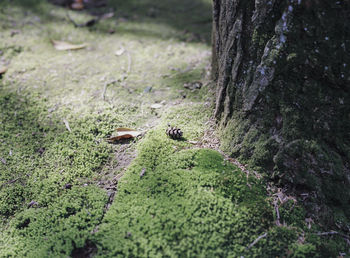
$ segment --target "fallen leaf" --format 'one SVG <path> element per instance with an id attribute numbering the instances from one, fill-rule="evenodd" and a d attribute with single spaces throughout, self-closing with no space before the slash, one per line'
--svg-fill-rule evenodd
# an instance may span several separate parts
<path id="1" fill-rule="evenodd" d="M 0 75 L 5 73 L 8 69 L 6 66 L 0 66 Z"/>
<path id="2" fill-rule="evenodd" d="M 142 134 L 142 132 L 133 129 L 127 128 L 118 128 L 116 129 L 117 135 L 112 136 L 106 140 L 111 143 L 124 139 L 127 139 L 134 138 Z"/>
<path id="3" fill-rule="evenodd" d="M 74 1 L 76 2 L 71 5 L 71 9 L 76 10 L 80 10 L 84 9 L 84 5 L 82 1 Z"/>
<path id="4" fill-rule="evenodd" d="M 163 105 L 161 104 L 155 104 L 151 105 L 151 108 L 154 109 L 158 109 L 163 107 Z"/>
<path id="5" fill-rule="evenodd" d="M 69 50 L 76 50 L 84 48 L 87 46 L 84 42 L 84 44 L 72 44 L 67 42 L 61 41 L 51 40 L 52 43 L 55 49 L 58 50 L 62 51 Z"/>
<path id="6" fill-rule="evenodd" d="M 125 51 L 125 49 L 123 48 L 121 48 L 115 52 L 116 57 L 117 56 L 121 56 Z"/>

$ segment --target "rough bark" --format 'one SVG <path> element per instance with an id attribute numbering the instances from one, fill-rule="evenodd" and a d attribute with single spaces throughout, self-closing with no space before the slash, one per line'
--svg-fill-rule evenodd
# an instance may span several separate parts
<path id="1" fill-rule="evenodd" d="M 227 152 L 266 172 L 269 177 L 279 183 L 293 186 L 298 193 L 307 192 L 318 200 L 328 205 L 341 207 L 347 217 L 350 217 L 350 118 L 350 1 L 318 0 L 290 0 L 286 1 L 270 0 L 213 0 L 213 77 L 217 82 L 217 97 L 215 115 L 221 122 L 223 143 L 222 148 Z"/>

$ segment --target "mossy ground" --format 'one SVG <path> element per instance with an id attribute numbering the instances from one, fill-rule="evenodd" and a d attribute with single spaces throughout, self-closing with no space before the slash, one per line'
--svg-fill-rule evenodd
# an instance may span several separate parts
<path id="1" fill-rule="evenodd" d="M 247 176 L 237 167 L 224 160 L 220 154 L 212 150 L 195 148 L 188 141 L 199 141 L 204 132 L 211 110 L 206 78 L 210 49 L 210 1 L 110 1 L 108 9 L 96 11 L 105 12 L 112 6 L 116 10 L 114 18 L 102 21 L 90 28 L 75 28 L 67 18 L 67 10 L 50 4 L 45 1 L 20 0 L 0 2 L 0 64 L 9 68 L 0 81 L 0 257 L 63 257 L 95 254 L 99 257 L 208 256 L 289 256 L 300 257 L 320 254 L 320 238 L 307 228 L 303 211 L 287 205 L 281 207 L 281 219 L 289 226 L 275 227 L 275 214 L 263 182 Z M 106 139 L 118 127 L 130 127 L 147 131 L 145 137 L 125 144 L 107 144 Z M 89 44 L 85 50 L 63 52 L 56 51 L 50 43 L 50 39 Z M 181 142 L 172 140 L 164 134 L 167 123 L 178 126 L 184 131 L 184 138 Z M 324 248 L 332 255 L 340 250 L 346 251 L 346 246 L 340 246 L 337 236 L 330 236 L 329 248 Z M 78 24 L 92 19 L 88 12 L 68 12 Z M 192 91 L 183 88 L 184 82 L 203 81 L 203 89 Z M 251 248 L 246 248 L 264 231 L 268 234 Z M 110 209 L 111 195 L 110 189 L 117 186 L 118 190 Z M 125 168 L 136 149 L 138 155 L 129 167 Z M 161 102 L 164 108 L 153 110 L 149 106 Z M 127 52 L 118 57 L 113 53 L 123 47 Z M 144 168 L 145 174 L 139 177 Z"/>

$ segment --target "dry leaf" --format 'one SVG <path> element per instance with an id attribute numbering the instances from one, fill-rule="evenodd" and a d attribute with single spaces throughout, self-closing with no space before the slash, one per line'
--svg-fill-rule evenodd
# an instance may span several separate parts
<path id="1" fill-rule="evenodd" d="M 6 66 L 0 66 L 0 75 L 5 73 L 8 69 Z"/>
<path id="2" fill-rule="evenodd" d="M 115 52 L 116 57 L 117 56 L 121 56 L 125 51 L 125 49 L 123 48 L 121 48 Z"/>
<path id="3" fill-rule="evenodd" d="M 67 42 L 61 41 L 51 40 L 52 43 L 56 50 L 64 51 L 65 50 L 76 50 L 84 48 L 88 45 L 84 44 L 72 44 Z"/>
<path id="4" fill-rule="evenodd" d="M 142 132 L 134 130 L 135 129 L 125 128 L 117 128 L 116 131 L 117 131 L 117 135 L 112 136 L 106 140 L 111 143 L 124 139 L 127 139 L 134 138 L 142 134 Z"/>
<path id="5" fill-rule="evenodd" d="M 163 105 L 161 104 L 155 104 L 151 105 L 151 108 L 154 109 L 158 109 L 163 107 Z"/>
<path id="6" fill-rule="evenodd" d="M 84 9 L 84 5 L 82 0 L 77 0 L 71 5 L 71 9 L 76 10 L 80 10 Z"/>

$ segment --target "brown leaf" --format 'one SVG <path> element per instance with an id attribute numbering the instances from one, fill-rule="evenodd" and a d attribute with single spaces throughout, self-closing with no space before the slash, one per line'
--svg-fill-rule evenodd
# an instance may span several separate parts
<path id="1" fill-rule="evenodd" d="M 142 134 L 142 132 L 133 129 L 127 128 L 118 128 L 116 129 L 117 135 L 112 136 L 106 140 L 111 143 L 124 139 L 127 139 L 134 138 Z"/>
<path id="2" fill-rule="evenodd" d="M 0 66 L 0 75 L 5 73 L 8 69 L 6 66 Z"/>
<path id="3" fill-rule="evenodd" d="M 80 10 L 84 9 L 84 5 L 82 1 L 74 1 L 76 2 L 71 5 L 71 9 L 76 10 Z"/>
<path id="4" fill-rule="evenodd" d="M 76 50 L 85 48 L 87 46 L 84 42 L 84 44 L 72 44 L 67 42 L 61 41 L 51 40 L 52 43 L 55 49 L 58 50 L 62 51 L 69 50 Z"/>

